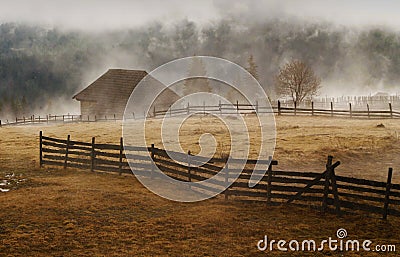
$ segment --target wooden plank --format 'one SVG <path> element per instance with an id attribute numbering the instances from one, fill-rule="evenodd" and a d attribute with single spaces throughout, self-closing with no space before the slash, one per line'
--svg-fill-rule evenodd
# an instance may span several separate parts
<path id="1" fill-rule="evenodd" d="M 87 146 L 91 147 L 91 143 L 82 142 L 76 141 L 72 141 L 71 139 L 70 144 L 72 145 L 76 145 Z"/>
<path id="2" fill-rule="evenodd" d="M 123 157 L 123 139 L 121 136 L 120 140 L 120 144 L 119 157 L 119 175 L 123 174 L 122 173 Z M 114 118 L 115 120 L 115 116 L 114 114 Z"/>
<path id="3" fill-rule="evenodd" d="M 129 146 L 124 146 L 125 151 L 138 151 L 142 152 L 142 151 L 146 152 L 149 151 L 149 148 L 145 147 Z"/>
<path id="4" fill-rule="evenodd" d="M 77 145 L 69 144 L 69 149 L 83 150 L 89 152 L 91 152 L 91 148 L 89 147 L 81 146 Z"/>
<path id="5" fill-rule="evenodd" d="M 281 177 L 273 176 L 272 178 L 272 182 L 280 183 L 285 184 L 307 184 L 313 181 L 310 179 L 297 178 L 285 177 Z M 324 185 L 324 182 L 321 181 L 315 184 L 316 185 Z M 263 180 L 261 181 L 264 181 L 264 177 Z"/>
<path id="6" fill-rule="evenodd" d="M 152 159 L 153 165 L 151 167 L 151 177 L 153 178 L 155 170 L 155 166 L 154 168 L 155 162 L 155 145 L 153 144 L 151 144 L 150 152 L 151 156 L 151 161 Z"/>
<path id="7" fill-rule="evenodd" d="M 334 200 L 335 210 L 337 215 L 341 215 L 340 205 L 340 201 L 339 197 L 338 190 L 336 182 L 336 178 L 334 165 L 330 167 L 331 172 L 330 173 L 330 178 L 332 186 L 333 196 L 334 194 Z"/>
<path id="8" fill-rule="evenodd" d="M 97 149 L 106 150 L 114 150 L 119 151 L 120 147 L 119 145 L 107 144 L 95 144 L 95 148 Z"/>
<path id="9" fill-rule="evenodd" d="M 383 219 L 385 220 L 387 219 L 389 204 L 390 193 L 392 177 L 393 169 L 391 168 L 389 168 L 388 173 L 386 188 L 385 193 L 384 205 L 383 212 Z"/>
<path id="10" fill-rule="evenodd" d="M 376 189 L 363 187 L 350 185 L 337 184 L 338 189 L 345 189 L 358 192 L 368 193 L 372 193 L 380 195 L 385 195 L 385 190 Z"/>
<path id="11" fill-rule="evenodd" d="M 40 159 L 40 167 L 42 167 L 43 163 L 43 157 L 42 159 L 43 153 L 43 133 L 44 132 L 40 131 L 39 136 L 39 141 L 40 141 L 39 143 L 40 147 L 39 151 Z M 0 124 L 1 126 L 1 122 L 0 120 Z"/>
<path id="12" fill-rule="evenodd" d="M 43 159 L 56 160 L 60 160 L 65 161 L 65 154 L 64 156 L 56 155 L 46 155 L 46 153 L 43 157 Z"/>
<path id="13" fill-rule="evenodd" d="M 228 200 L 230 191 L 228 184 L 229 182 L 229 163 L 227 162 L 224 169 L 225 172 L 224 177 L 224 185 L 226 188 L 224 192 L 224 199 L 227 200 Z"/>
<path id="14" fill-rule="evenodd" d="M 150 161 L 150 157 L 147 155 L 140 155 L 130 154 L 126 154 L 125 153 L 124 158 L 132 161 Z"/>
<path id="15" fill-rule="evenodd" d="M 326 167 L 327 172 L 325 173 L 324 180 L 325 178 L 324 184 L 324 188 L 322 206 L 322 211 L 325 212 L 327 208 L 327 201 L 329 194 L 330 181 L 331 171 L 332 161 L 333 157 L 332 156 L 328 156 Z"/>
<path id="16" fill-rule="evenodd" d="M 326 174 L 327 171 L 324 171 L 323 173 L 313 179 L 306 187 L 302 188 L 296 188 L 299 190 L 297 190 L 298 192 L 291 198 L 286 202 L 289 203 L 290 203 L 297 199 L 304 193 L 307 191 L 309 192 L 313 189 L 311 187 L 318 183 Z M 322 192 L 324 191 L 322 190 L 321 190 Z"/>
<path id="17" fill-rule="evenodd" d="M 67 136 L 67 141 L 65 151 L 65 156 L 64 165 L 64 169 L 66 169 L 68 164 L 68 155 L 69 147 L 70 135 Z"/>
<path id="18" fill-rule="evenodd" d="M 63 144 L 56 143 L 44 141 L 43 140 L 42 145 L 55 147 L 65 149 L 65 146 L 67 145 Z"/>
<path id="19" fill-rule="evenodd" d="M 143 163 L 133 162 L 135 163 L 130 162 L 123 165 L 125 168 L 125 166 L 130 168 L 137 169 L 145 169 L 149 171 L 150 171 L 153 166 L 153 164 L 147 163 Z M 134 167 L 132 167 L 129 165 L 130 164 Z"/>
<path id="20" fill-rule="evenodd" d="M 302 195 L 302 197 L 298 200 L 305 201 L 309 201 L 320 202 L 324 199 L 320 196 L 316 196 Z M 290 194 L 286 194 L 275 193 L 271 194 L 271 198 L 274 199 L 285 199 L 285 200 L 289 199 L 294 195 Z M 333 200 L 332 198 L 331 200 Z"/>
<path id="21" fill-rule="evenodd" d="M 192 189 L 194 188 L 198 188 L 211 192 L 215 193 L 219 193 L 221 191 L 213 187 L 205 185 L 205 184 L 198 183 L 194 183 L 191 185 Z"/>
<path id="22" fill-rule="evenodd" d="M 272 186 L 272 165 L 269 165 L 267 172 L 267 203 L 269 206 L 271 202 Z"/>
<path id="23" fill-rule="evenodd" d="M 119 167 L 119 161 L 115 160 L 104 159 L 96 158 L 96 164 L 101 164 L 110 165 L 114 166 Z M 128 163 L 126 162 L 121 165 L 125 166 L 128 166 Z"/>
<path id="24" fill-rule="evenodd" d="M 93 173 L 95 166 L 95 160 L 96 156 L 95 149 L 95 137 L 92 137 L 91 146 L 91 150 L 90 154 L 91 158 L 91 163 L 90 168 Z"/>
<path id="25" fill-rule="evenodd" d="M 376 187 L 380 187 L 385 188 L 387 183 L 375 181 L 371 180 L 361 179 L 350 177 L 339 176 L 337 175 L 336 177 L 337 181 L 349 183 L 354 184 L 369 186 Z"/>
<path id="26" fill-rule="evenodd" d="M 65 149 L 54 149 L 46 148 L 42 148 L 42 152 L 47 153 L 54 153 L 65 154 Z"/>
<path id="27" fill-rule="evenodd" d="M 321 175 L 321 173 L 313 172 L 306 172 L 288 171 L 284 171 L 274 170 L 273 173 L 274 176 L 287 176 L 300 177 L 304 177 L 315 178 Z"/>
<path id="28" fill-rule="evenodd" d="M 43 141 L 44 140 L 58 143 L 65 144 L 67 143 L 67 140 L 63 139 L 58 139 L 45 136 L 42 136 Z"/>

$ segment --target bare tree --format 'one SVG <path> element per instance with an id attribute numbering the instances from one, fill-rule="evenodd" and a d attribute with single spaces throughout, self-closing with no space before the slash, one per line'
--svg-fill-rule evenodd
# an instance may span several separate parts
<path id="1" fill-rule="evenodd" d="M 299 60 L 292 60 L 284 65 L 280 70 L 278 75 L 276 76 L 276 80 L 277 92 L 279 96 L 288 96 L 292 98 L 293 102 L 300 103 L 307 97 L 311 97 L 317 94 L 320 88 L 321 80 L 308 65 L 303 62 Z"/>

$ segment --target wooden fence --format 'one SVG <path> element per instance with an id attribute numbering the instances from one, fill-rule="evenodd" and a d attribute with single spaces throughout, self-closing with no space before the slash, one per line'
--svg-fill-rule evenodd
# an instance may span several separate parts
<path id="1" fill-rule="evenodd" d="M 38 124 L 59 123 L 66 122 L 64 123 L 71 122 L 89 122 L 108 121 L 112 121 L 121 120 L 121 118 L 116 115 L 106 115 L 102 116 L 92 115 L 93 116 L 87 115 L 86 116 L 74 114 L 56 115 L 52 115 L 50 114 L 45 116 L 37 116 L 33 115 L 29 117 L 25 117 L 19 118 L 17 117 L 13 120 L 0 120 L 0 127 L 4 126 L 19 125 Z"/>
<path id="2" fill-rule="evenodd" d="M 231 159 L 228 166 L 225 159 L 219 158 L 213 158 L 206 163 L 195 167 L 194 165 L 207 160 L 206 158 L 174 152 L 174 158 L 177 162 L 171 159 L 167 152 L 154 146 L 146 147 L 124 146 L 122 137 L 119 144 L 98 144 L 93 137 L 91 142 L 80 142 L 71 140 L 70 135 L 65 139 L 46 137 L 40 131 L 40 165 L 50 165 L 61 166 L 65 169 L 69 167 L 102 171 L 132 174 L 131 167 L 135 170 L 135 175 L 156 177 L 158 173 L 154 170 L 153 161 L 159 169 L 169 176 L 182 181 L 198 182 L 207 180 L 207 183 L 193 183 L 190 188 L 197 192 L 209 194 L 219 189 L 226 188 L 227 183 L 232 183 L 223 193 L 225 199 L 236 199 L 258 201 L 262 201 L 269 205 L 290 203 L 305 206 L 311 206 L 326 211 L 332 211 L 340 215 L 346 212 L 353 212 L 362 211 L 379 215 L 385 219 L 390 215 L 400 217 L 400 184 L 391 184 L 393 169 L 389 167 L 387 182 L 382 182 L 335 175 L 335 169 L 341 162 L 333 162 L 333 157 L 329 156 L 323 172 L 311 172 L 283 171 L 275 168 L 279 163 L 271 158 L 264 160 L 245 160 L 245 169 L 236 170 L 234 164 L 243 160 Z M 251 188 L 247 185 L 252 175 L 260 176 L 261 180 L 257 185 Z M 218 173 L 223 174 L 217 179 L 212 179 Z"/>
<path id="3" fill-rule="evenodd" d="M 152 117 L 169 117 L 178 116 L 184 114 L 196 113 L 205 115 L 210 113 L 214 113 L 224 115 L 245 114 L 243 115 L 254 114 L 263 114 L 273 113 L 277 115 L 300 115 L 319 116 L 338 117 L 361 118 L 366 118 L 370 119 L 375 118 L 383 119 L 388 118 L 400 118 L 400 111 L 393 110 L 391 103 L 389 103 L 386 110 L 371 110 L 368 103 L 366 106 L 365 110 L 353 110 L 351 102 L 348 106 L 348 109 L 335 109 L 333 101 L 330 104 L 330 108 L 328 109 L 315 108 L 312 101 L 309 108 L 302 107 L 298 107 L 296 103 L 291 106 L 282 106 L 281 102 L 277 101 L 276 106 L 271 107 L 259 106 L 257 101 L 255 105 L 247 104 L 241 104 L 237 102 L 234 105 L 230 104 L 206 105 L 205 103 L 202 105 L 188 105 L 184 108 L 157 110 L 155 106 L 152 111 Z"/>
<path id="4" fill-rule="evenodd" d="M 330 102 L 330 109 L 314 108 L 314 104 L 312 101 L 310 107 L 298 107 L 295 102 L 292 107 L 287 105 L 283 106 L 279 100 L 274 107 L 259 106 L 257 101 L 255 105 L 247 104 L 241 104 L 237 101 L 236 104 L 224 104 L 220 103 L 216 105 L 190 105 L 189 102 L 185 108 L 173 108 L 158 110 L 155 105 L 153 109 L 146 117 L 156 118 L 159 117 L 173 117 L 182 115 L 195 113 L 205 115 L 209 114 L 234 115 L 240 114 L 244 115 L 273 113 L 277 115 L 302 115 L 317 116 L 340 117 L 376 119 L 396 118 L 400 118 L 400 111 L 393 110 L 391 103 L 388 104 L 387 110 L 372 110 L 367 103 L 364 110 L 359 109 L 354 110 L 350 102 L 347 109 L 342 109 L 334 108 L 334 103 Z M 64 115 L 47 115 L 44 117 L 34 115 L 28 118 L 16 118 L 12 121 L 6 120 L 6 122 L 0 120 L 0 127 L 3 126 L 27 124 L 52 123 L 57 122 L 86 122 L 111 121 L 122 120 L 121 116 L 115 114 L 111 115 L 75 115 L 68 114 Z M 140 115 L 133 113 L 123 118 L 127 119 L 144 119 L 146 114 Z"/>

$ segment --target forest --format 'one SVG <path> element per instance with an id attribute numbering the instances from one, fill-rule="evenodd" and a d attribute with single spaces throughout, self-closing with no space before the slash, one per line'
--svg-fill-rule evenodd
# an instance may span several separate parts
<path id="1" fill-rule="evenodd" d="M 220 20 L 200 25 L 187 19 L 171 24 L 165 24 L 160 21 L 129 29 L 96 31 L 72 30 L 19 23 L 4 23 L 0 25 L 0 117 L 10 117 L 53 112 L 57 111 L 57 105 L 67 105 L 73 101 L 72 96 L 110 68 L 143 69 L 149 71 L 162 64 L 177 58 L 195 55 L 208 55 L 224 58 L 246 67 L 250 56 L 254 57 L 260 83 L 270 95 L 274 95 L 274 79 L 283 64 L 292 59 L 299 59 L 309 64 L 321 78 L 324 94 L 334 95 L 360 94 L 381 91 L 396 93 L 396 87 L 400 77 L 400 32 L 387 28 L 364 28 L 346 27 L 324 22 L 312 22 L 295 19 L 277 18 L 266 19 L 262 22 L 240 21 L 233 18 L 225 18 Z"/>

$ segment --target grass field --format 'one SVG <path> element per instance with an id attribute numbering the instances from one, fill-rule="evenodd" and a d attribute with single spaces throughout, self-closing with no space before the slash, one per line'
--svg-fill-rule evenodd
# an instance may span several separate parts
<path id="1" fill-rule="evenodd" d="M 273 239 L 298 240 L 313 239 L 317 241 L 334 237 L 338 228 L 346 228 L 350 239 L 367 239 L 380 244 L 395 244 L 400 248 L 400 219 L 392 217 L 385 221 L 364 214 L 339 217 L 293 206 L 267 207 L 259 203 L 245 203 L 217 198 L 197 203 L 184 204 L 165 200 L 153 194 L 143 187 L 134 177 L 69 169 L 65 170 L 47 167 L 39 169 L 38 133 L 42 129 L 45 135 L 62 138 L 70 134 L 72 139 L 89 142 L 94 135 L 98 143 L 118 143 L 121 135 L 121 122 L 102 122 L 86 124 L 61 124 L 42 126 L 0 127 L 0 180 L 7 178 L 11 183 L 9 192 L 0 193 L 1 210 L 0 215 L 0 256 L 264 256 L 268 254 L 257 251 L 256 243 L 266 235 Z M 323 171 L 328 153 L 342 162 L 337 170 L 337 174 L 385 181 L 388 167 L 394 167 L 394 183 L 400 183 L 400 120 L 359 120 L 313 117 L 277 117 L 277 143 L 274 158 L 278 160 L 280 169 L 286 170 Z M 214 122 L 204 119 L 190 121 L 180 131 L 184 149 L 198 150 L 198 135 L 205 132 L 212 132 L 224 142 L 226 135 Z M 148 125 L 153 133 L 148 136 L 147 141 L 162 146 L 157 133 L 160 121 L 153 121 Z M 360 253 L 342 252 L 325 252 L 309 253 L 308 256 L 359 256 Z M 271 256 L 305 256 L 305 253 L 284 253 L 277 251 L 267 253 Z M 250 126 L 251 136 L 255 140 L 257 136 L 257 129 Z M 251 150 L 251 156 L 256 154 L 256 147 Z M 367 256 L 380 256 L 377 252 Z M 248 118 L 248 123 L 252 125 L 252 118 Z M 386 256 L 398 256 L 394 253 Z"/>

